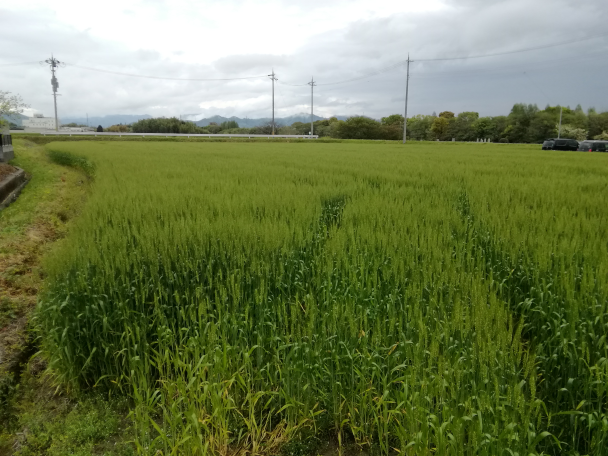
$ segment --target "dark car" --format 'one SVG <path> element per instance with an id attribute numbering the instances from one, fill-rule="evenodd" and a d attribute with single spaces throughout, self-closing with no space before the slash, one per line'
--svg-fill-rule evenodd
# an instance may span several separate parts
<path id="1" fill-rule="evenodd" d="M 592 140 L 588 140 L 581 142 L 578 148 L 579 151 L 598 152 L 608 152 L 608 141 Z"/>
<path id="2" fill-rule="evenodd" d="M 551 138 L 544 141 L 542 146 L 542 150 L 559 150 L 576 151 L 579 146 L 579 142 L 573 139 L 561 138 Z"/>
<path id="3" fill-rule="evenodd" d="M 554 145 L 554 140 L 550 139 L 549 140 L 545 140 L 542 145 L 542 150 L 552 150 Z"/>

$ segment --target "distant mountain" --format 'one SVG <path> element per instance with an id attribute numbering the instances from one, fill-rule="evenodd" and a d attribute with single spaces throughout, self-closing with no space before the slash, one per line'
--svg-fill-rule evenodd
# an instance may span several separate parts
<path id="1" fill-rule="evenodd" d="M 21 114 L 16 114 L 11 116 L 6 116 L 4 115 L 0 116 L 3 120 L 6 120 L 20 126 L 22 126 L 22 120 L 30 118 Z"/>
<path id="2" fill-rule="evenodd" d="M 146 114 L 142 115 L 109 115 L 98 117 L 88 117 L 88 125 L 95 127 L 99 125 L 105 128 L 117 124 L 130 124 L 142 119 L 153 118 L 149 115 Z M 87 124 L 87 117 L 60 117 L 61 124 L 75 123 L 80 124 Z"/>
<path id="3" fill-rule="evenodd" d="M 241 128 L 249 128 L 264 125 L 270 123 L 272 119 L 270 117 L 258 118 L 242 118 L 233 116 L 229 118 L 217 115 L 208 118 L 204 118 L 194 122 L 195 124 L 202 127 L 208 125 L 212 122 L 219 124 L 226 121 L 236 121 Z M 284 117 L 275 117 L 275 121 L 278 125 L 289 126 L 296 122 L 301 122 L 306 123 L 310 122 L 310 114 L 301 113 L 295 115 Z M 327 118 L 314 115 L 314 121 L 323 120 Z M 334 116 L 341 120 L 346 120 L 349 116 Z M 194 117 L 196 115 L 190 115 L 190 117 Z"/>
<path id="4" fill-rule="evenodd" d="M 201 119 L 194 122 L 198 126 L 207 126 L 212 122 L 219 124 L 226 121 L 236 121 L 241 128 L 248 128 L 265 125 L 271 122 L 271 117 L 257 118 L 224 117 L 216 115 L 211 117 Z M 142 119 L 148 119 L 153 117 L 145 113 L 144 115 L 108 115 L 88 118 L 88 125 L 95 127 L 99 125 L 105 128 L 117 124 L 130 124 Z M 279 125 L 287 126 L 297 122 L 301 122 L 306 123 L 310 122 L 310 114 L 301 113 L 295 115 L 284 117 L 276 117 L 275 122 Z M 78 124 L 87 124 L 87 117 L 60 117 L 61 124 L 75 123 Z M 197 114 L 182 115 L 182 119 L 187 118 L 196 118 Z M 314 121 L 327 119 L 326 118 L 314 115 Z M 349 116 L 334 116 L 341 120 L 346 120 Z M 21 118 L 18 122 L 12 121 L 21 126 Z M 21 117 L 27 119 L 26 115 Z"/>

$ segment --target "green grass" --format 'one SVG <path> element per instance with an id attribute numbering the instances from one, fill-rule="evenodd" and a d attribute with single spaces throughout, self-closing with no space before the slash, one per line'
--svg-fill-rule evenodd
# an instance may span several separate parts
<path id="1" fill-rule="evenodd" d="M 16 158 L 11 162 L 24 169 L 31 179 L 16 201 L 0 213 L 0 455 L 46 455 L 87 454 L 125 456 L 133 453 L 133 446 L 127 443 L 131 436 L 125 400 L 108 400 L 89 393 L 78 395 L 65 393 L 58 385 L 50 383 L 43 373 L 45 367 L 40 357 L 29 358 L 39 349 L 29 322 L 44 276 L 39 259 L 54 246 L 56 241 L 63 237 L 82 208 L 89 188 L 89 179 L 78 169 L 58 165 L 52 161 L 43 147 L 16 137 L 14 143 Z"/>
<path id="2" fill-rule="evenodd" d="M 67 166 L 81 170 L 87 177 L 92 178 L 95 172 L 95 167 L 94 163 L 87 159 L 70 153 L 56 150 L 48 150 L 48 156 L 53 162 L 63 166 Z"/>
<path id="3" fill-rule="evenodd" d="M 7 340 L 6 332 L 11 330 L 8 325 L 27 314 L 35 300 L 35 295 L 42 282 L 42 272 L 39 268 L 39 258 L 49 249 L 50 242 L 64 236 L 71 220 L 75 218 L 82 206 L 88 187 L 87 179 L 80 173 L 52 163 L 44 148 L 28 142 L 15 140 L 16 158 L 11 163 L 24 169 L 30 178 L 20 195 L 17 201 L 0 212 L 0 331 L 4 331 L 0 338 L 0 346 Z M 0 367 L 1 376 L 5 362 Z"/>
<path id="4" fill-rule="evenodd" d="M 19 204 L 13 204 L 0 212 L 0 242 L 4 243 L 16 236 L 22 235 L 27 228 L 41 219 L 46 223 L 50 223 L 58 229 L 63 224 L 61 219 L 74 214 L 82 199 L 82 193 L 69 191 L 68 187 L 73 183 L 81 182 L 83 177 L 79 174 L 68 170 L 61 166 L 53 165 L 44 148 L 30 142 L 18 139 L 15 143 L 16 158 L 10 163 L 25 170 L 30 179 L 19 196 Z"/>
<path id="5" fill-rule="evenodd" d="M 297 444 L 315 435 L 334 435 L 340 445 L 351 440 L 370 453 L 415 455 L 604 454 L 608 445 L 607 280 L 608 255 L 605 201 L 608 178 L 607 155 L 543 152 L 532 146 L 415 143 L 369 144 L 112 142 L 49 143 L 49 153 L 83 157 L 96 165 L 92 196 L 64 245 L 47 260 L 48 281 L 37 315 L 46 355 L 60 382 L 77 387 L 93 387 L 122 392 L 131 398 L 138 453 L 223 454 L 245 450 L 257 454 L 300 451 Z"/>
<path id="6" fill-rule="evenodd" d="M 78 403 L 72 403 L 66 400 L 50 402 L 55 406 L 51 408 L 45 403 L 33 403 L 28 410 L 23 410 L 18 420 L 22 429 L 12 447 L 14 456 L 37 456 L 41 455 L 56 456 L 72 455 L 85 456 L 95 455 L 112 456 L 129 456 L 134 454 L 134 447 L 116 438 L 129 426 L 120 412 L 126 404 L 89 395 L 89 397 L 81 397 Z"/>

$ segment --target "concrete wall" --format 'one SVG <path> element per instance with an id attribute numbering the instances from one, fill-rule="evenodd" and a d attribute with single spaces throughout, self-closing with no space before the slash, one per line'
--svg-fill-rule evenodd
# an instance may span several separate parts
<path id="1" fill-rule="evenodd" d="M 22 126 L 25 127 L 26 131 L 31 128 L 32 129 L 42 129 L 55 130 L 56 126 L 54 118 L 42 117 L 33 117 L 22 121 Z"/>
<path id="2" fill-rule="evenodd" d="M 7 128 L 0 130 L 0 162 L 7 162 L 14 158 L 14 151 L 12 143 L 12 138 Z"/>

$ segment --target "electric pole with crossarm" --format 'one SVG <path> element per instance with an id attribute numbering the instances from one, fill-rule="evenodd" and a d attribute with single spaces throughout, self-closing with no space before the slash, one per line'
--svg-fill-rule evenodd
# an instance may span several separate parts
<path id="1" fill-rule="evenodd" d="M 311 133 L 311 137 L 314 133 L 314 127 L 313 122 L 314 118 L 313 109 L 313 101 L 314 87 L 316 84 L 314 81 L 314 77 L 312 77 L 310 82 L 307 84 L 311 86 Z"/>
<path id="2" fill-rule="evenodd" d="M 403 140 L 403 144 L 407 143 L 406 142 L 407 120 L 407 112 L 408 100 L 409 78 L 409 68 L 410 62 L 412 62 L 409 57 L 409 53 L 408 52 L 407 65 L 406 87 L 405 104 L 404 123 Z"/>
<path id="3" fill-rule="evenodd" d="M 272 135 L 275 135 L 275 130 L 274 111 L 275 113 L 274 104 L 274 84 L 276 80 L 278 80 L 275 76 L 274 70 L 272 70 L 272 74 L 268 75 L 271 78 L 272 82 Z"/>
<path id="4" fill-rule="evenodd" d="M 50 65 L 52 76 L 51 82 L 52 86 L 54 101 L 55 125 L 55 130 L 58 131 L 59 127 L 57 109 L 57 92 L 59 84 L 55 75 L 56 68 L 63 64 L 52 56 L 51 58 L 44 61 L 46 63 Z"/>

